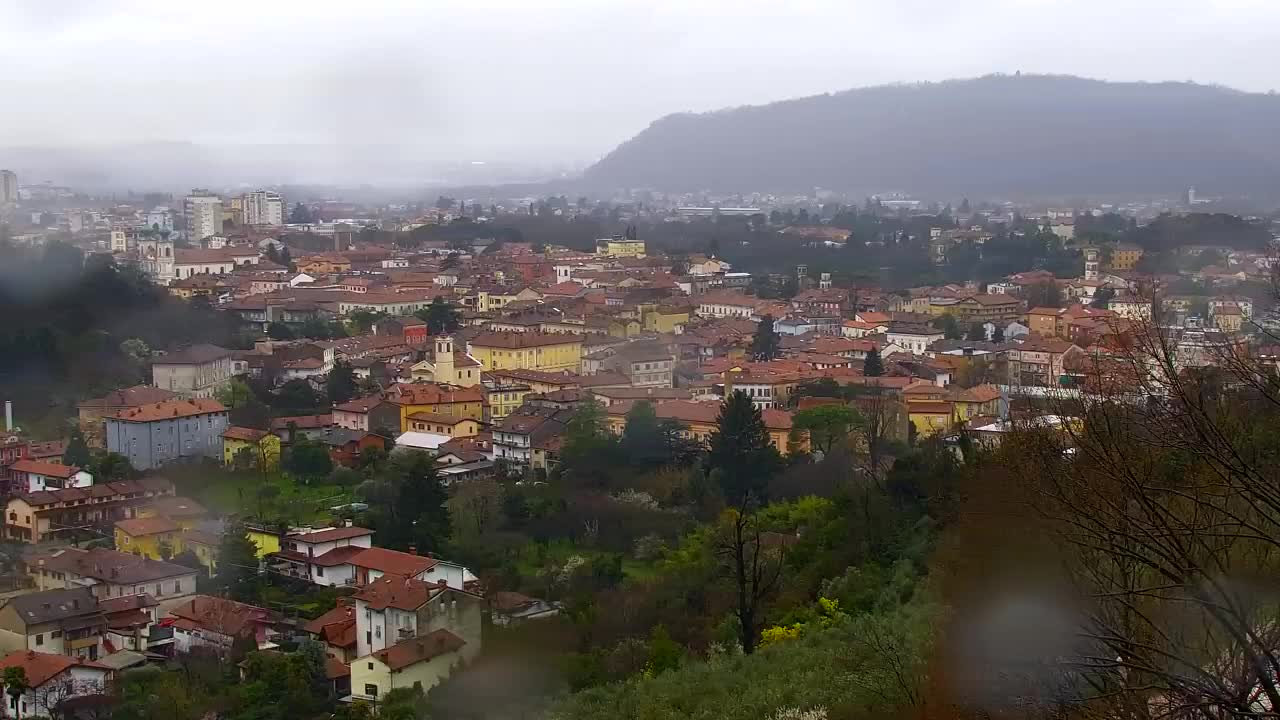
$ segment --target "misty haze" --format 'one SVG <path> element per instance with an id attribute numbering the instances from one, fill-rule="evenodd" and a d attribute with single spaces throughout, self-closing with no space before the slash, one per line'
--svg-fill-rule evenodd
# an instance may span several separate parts
<path id="1" fill-rule="evenodd" d="M 1212 720 L 1274 718 L 1280 707 L 1280 293 L 1280 99 L 1274 91 L 1280 6 L 1254 0 L 723 3 L 559 2 L 174 3 L 0 2 L 0 717 L 72 720 Z"/>

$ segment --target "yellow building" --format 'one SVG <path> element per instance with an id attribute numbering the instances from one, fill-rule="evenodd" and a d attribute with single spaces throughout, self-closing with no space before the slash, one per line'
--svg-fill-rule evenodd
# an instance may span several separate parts
<path id="1" fill-rule="evenodd" d="M 488 420 L 492 422 L 506 417 L 523 405 L 524 397 L 534 391 L 527 385 L 520 384 L 501 384 L 485 388 L 485 406 Z"/>
<path id="2" fill-rule="evenodd" d="M 400 432 L 408 432 L 411 428 L 411 416 L 421 413 L 427 413 L 436 415 L 469 418 L 479 421 L 484 419 L 484 394 L 479 386 L 465 388 L 434 383 L 397 383 L 386 392 L 386 400 L 400 408 Z"/>
<path id="3" fill-rule="evenodd" d="M 677 307 L 657 305 L 648 305 L 641 308 L 642 324 L 644 331 L 668 334 L 673 334 L 689 322 L 691 315 L 691 307 Z"/>
<path id="4" fill-rule="evenodd" d="M 482 364 L 485 370 L 529 369 L 531 370 L 580 372 L 582 349 L 581 336 L 570 334 L 552 334 L 537 332 L 491 332 L 482 334 L 469 343 L 469 354 Z"/>
<path id="5" fill-rule="evenodd" d="M 238 453 L 247 448 L 252 455 L 252 463 L 249 467 L 271 470 L 278 468 L 281 455 L 281 443 L 279 437 L 267 431 L 235 426 L 231 426 L 222 434 L 224 466 L 236 465 Z"/>
<path id="6" fill-rule="evenodd" d="M 718 430 L 718 418 L 721 407 L 720 403 L 675 400 L 654 404 L 655 415 L 662 420 L 676 420 L 683 428 L 682 437 L 705 444 L 709 443 L 712 434 Z M 787 454 L 789 447 L 806 452 L 809 446 L 807 435 L 797 442 L 791 439 L 792 423 L 791 413 L 781 410 L 766 408 L 761 414 L 772 445 L 781 453 Z M 626 416 L 636 401 L 620 401 L 612 403 L 606 408 L 607 422 L 612 432 L 621 436 L 626 424 Z"/>
<path id="7" fill-rule="evenodd" d="M 440 434 L 452 437 L 471 437 L 477 435 L 480 429 L 480 422 L 476 419 L 422 412 L 409 415 L 410 431 Z"/>
<path id="8" fill-rule="evenodd" d="M 916 430 L 918 436 L 922 438 L 949 431 L 954 426 L 955 404 L 949 401 L 921 401 L 921 402 L 907 402 L 909 420 Z"/>
<path id="9" fill-rule="evenodd" d="M 535 301 L 541 299 L 542 295 L 533 289 L 525 287 L 519 289 L 513 288 L 507 289 L 497 288 L 481 289 L 477 291 L 476 304 L 476 310 L 480 312 L 488 312 L 501 309 L 511 303 L 519 301 Z"/>
<path id="10" fill-rule="evenodd" d="M 596 255 L 617 258 L 643 258 L 646 254 L 646 246 L 644 241 L 636 239 L 618 236 L 597 241 Z"/>
<path id="11" fill-rule="evenodd" d="M 999 388 L 990 384 L 984 384 L 970 388 L 960 390 L 954 393 L 953 398 L 955 409 L 955 416 L 958 421 L 966 421 L 975 416 L 998 416 L 1000 412 L 1000 404 L 1001 394 Z"/>
<path id="12" fill-rule="evenodd" d="M 275 528 L 245 526 L 246 534 L 248 540 L 254 544 L 257 549 L 256 555 L 260 558 L 281 551 L 280 534 Z"/>
<path id="13" fill-rule="evenodd" d="M 155 560 L 167 560 L 182 551 L 178 547 L 181 530 L 176 523 L 166 518 L 153 517 L 122 520 L 115 523 L 114 534 L 115 549 L 120 552 L 136 554 Z"/>
<path id="14" fill-rule="evenodd" d="M 394 689 L 419 687 L 422 691 L 426 691 L 448 678 L 454 666 L 461 664 L 463 660 L 461 650 L 466 642 L 448 630 L 439 629 L 420 637 L 404 640 L 390 647 L 359 658 L 351 664 L 351 689 L 354 700 L 377 701 Z"/>
<path id="15" fill-rule="evenodd" d="M 1111 252 L 1111 261 L 1109 266 L 1111 270 L 1120 271 L 1127 271 L 1135 269 L 1137 264 L 1143 256 L 1144 252 L 1143 248 L 1135 245 L 1125 244 L 1120 244 Z"/>

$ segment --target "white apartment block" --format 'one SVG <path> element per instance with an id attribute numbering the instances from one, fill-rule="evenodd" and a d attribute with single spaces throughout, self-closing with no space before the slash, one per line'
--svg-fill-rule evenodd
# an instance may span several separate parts
<path id="1" fill-rule="evenodd" d="M 187 229 L 190 240 L 202 240 L 207 237 L 222 234 L 222 200 L 217 196 L 198 190 L 184 200 L 184 209 L 187 220 Z"/>
<path id="2" fill-rule="evenodd" d="M 262 225 L 279 226 L 284 224 L 284 201 L 280 194 L 270 191 L 261 190 L 243 194 L 242 199 L 243 216 L 245 225 Z"/>

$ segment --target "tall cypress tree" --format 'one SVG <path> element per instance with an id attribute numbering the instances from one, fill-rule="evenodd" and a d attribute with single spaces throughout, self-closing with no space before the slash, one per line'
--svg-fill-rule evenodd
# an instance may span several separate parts
<path id="1" fill-rule="evenodd" d="M 759 361 L 769 361 L 774 359 L 778 356 L 780 349 L 780 337 L 774 329 L 774 319 L 769 315 L 764 315 L 760 320 L 752 340 L 751 351 L 754 358 Z"/>
<path id="2" fill-rule="evenodd" d="M 718 427 L 710 438 L 709 468 L 720 470 L 722 489 L 726 502 L 735 507 L 742 508 L 765 503 L 768 480 L 781 466 L 781 457 L 772 444 L 760 411 L 745 392 L 738 390 L 723 402 L 717 422 Z"/>
<path id="3" fill-rule="evenodd" d="M 868 351 L 864 360 L 863 375 L 869 377 L 878 377 L 884 375 L 884 365 L 878 347 L 874 347 Z"/>

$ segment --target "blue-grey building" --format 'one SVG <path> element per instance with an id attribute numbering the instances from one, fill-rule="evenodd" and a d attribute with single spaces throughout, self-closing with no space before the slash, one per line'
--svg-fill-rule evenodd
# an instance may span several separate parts
<path id="1" fill-rule="evenodd" d="M 220 461 L 222 457 L 222 435 L 228 426 L 228 410 L 218 401 L 205 398 L 193 398 L 166 401 L 124 410 L 104 418 L 107 450 L 126 456 L 134 468 L 141 470 L 153 469 L 178 460 L 206 457 Z"/>

